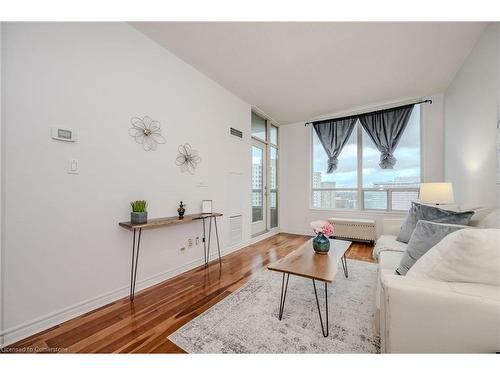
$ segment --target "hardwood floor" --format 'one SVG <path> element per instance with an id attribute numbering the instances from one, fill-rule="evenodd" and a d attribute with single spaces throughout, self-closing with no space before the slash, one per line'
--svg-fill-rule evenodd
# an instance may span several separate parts
<path id="1" fill-rule="evenodd" d="M 181 349 L 167 339 L 167 336 L 233 292 L 249 280 L 266 265 L 284 256 L 297 248 L 311 237 L 281 233 L 223 257 L 221 273 L 218 263 L 214 261 L 206 268 L 201 266 L 137 293 L 133 303 L 124 298 L 13 344 L 8 348 L 31 348 L 37 351 L 48 352 L 92 353 L 183 353 Z M 372 245 L 354 242 L 346 254 L 348 258 L 373 262 L 371 255 Z"/>

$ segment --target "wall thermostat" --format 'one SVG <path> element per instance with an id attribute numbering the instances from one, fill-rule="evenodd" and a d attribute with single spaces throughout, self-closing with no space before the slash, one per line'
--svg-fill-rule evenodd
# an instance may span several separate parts
<path id="1" fill-rule="evenodd" d="M 71 142 L 75 142 L 76 140 L 76 134 L 73 130 L 69 129 L 66 129 L 54 127 L 52 129 L 51 127 L 51 132 L 52 138 L 57 140 Z"/>

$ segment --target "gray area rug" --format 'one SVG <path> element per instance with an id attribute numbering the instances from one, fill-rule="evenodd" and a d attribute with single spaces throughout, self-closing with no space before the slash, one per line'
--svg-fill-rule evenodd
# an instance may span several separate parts
<path id="1" fill-rule="evenodd" d="M 376 265 L 360 261 L 348 260 L 349 278 L 344 277 L 341 267 L 333 283 L 328 285 L 329 321 L 329 336 L 324 338 L 322 334 L 317 307 L 311 280 L 291 275 L 289 282 L 283 319 L 279 321 L 278 314 L 282 275 L 281 273 L 266 270 L 261 272 L 244 286 L 185 325 L 168 337 L 174 343 L 189 353 L 380 353 L 379 337 L 375 335 L 373 324 L 376 281 Z M 324 283 L 316 282 L 321 309 L 324 315 Z"/>

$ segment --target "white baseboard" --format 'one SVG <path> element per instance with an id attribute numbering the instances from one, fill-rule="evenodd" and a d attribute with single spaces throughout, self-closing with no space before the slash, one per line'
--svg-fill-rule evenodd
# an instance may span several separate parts
<path id="1" fill-rule="evenodd" d="M 117 289 L 48 314 L 33 320 L 8 329 L 0 333 L 0 348 L 4 347 L 52 327 L 62 323 L 98 308 L 128 296 L 130 288 L 130 284 Z M 182 265 L 149 277 L 143 280 L 138 280 L 136 286 L 136 293 L 144 289 L 167 280 L 191 269 L 198 267 L 204 263 L 204 259 L 201 257 L 193 261 L 188 262 Z M 226 255 L 242 248 L 250 244 L 250 239 L 229 247 L 221 251 L 221 256 Z M 210 260 L 215 260 L 218 256 L 216 251 L 210 255 Z"/>
<path id="2" fill-rule="evenodd" d="M 314 237 L 314 235 L 312 232 L 312 230 L 282 230 L 281 233 L 289 234 L 302 235 L 312 237 Z"/>
<path id="3" fill-rule="evenodd" d="M 251 237 L 250 244 L 253 244 L 268 238 L 280 233 L 280 230 L 276 228 L 267 232 L 252 238 Z"/>
<path id="4" fill-rule="evenodd" d="M 223 251 L 223 255 L 226 255 L 231 253 L 242 248 L 250 245 L 251 244 L 251 240 L 250 239 L 241 242 L 234 245 L 230 246 Z"/>

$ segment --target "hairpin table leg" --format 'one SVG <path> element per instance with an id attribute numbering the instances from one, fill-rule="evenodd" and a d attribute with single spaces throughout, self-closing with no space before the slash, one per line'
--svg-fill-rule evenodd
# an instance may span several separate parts
<path id="1" fill-rule="evenodd" d="M 206 239 L 206 231 L 205 218 L 202 218 L 203 228 L 203 241 L 204 259 L 204 264 L 206 265 L 208 263 L 207 258 Z"/>
<path id="2" fill-rule="evenodd" d="M 140 245 L 142 231 L 142 227 L 138 229 L 138 234 L 137 247 L 136 244 L 136 233 L 137 229 L 133 228 L 133 249 L 132 253 L 131 272 L 131 277 L 130 290 L 129 299 L 133 302 L 135 295 L 135 290 L 137 270 L 138 264 Z"/>
<path id="3" fill-rule="evenodd" d="M 210 254 L 211 236 L 212 222 L 212 218 L 211 216 L 207 219 L 209 219 L 209 228 L 208 237 L 207 252 L 207 256 L 205 265 L 207 266 L 210 260 Z"/>
<path id="4" fill-rule="evenodd" d="M 217 243 L 218 255 L 219 264 L 220 266 L 222 265 L 221 258 L 220 248 L 219 239 L 217 223 L 217 217 L 214 216 L 215 230 Z"/>
<path id="5" fill-rule="evenodd" d="M 329 328 L 328 307 L 328 297 L 327 288 L 327 284 L 325 281 L 325 292 L 326 312 L 326 331 L 323 322 L 323 321 L 319 303 L 316 287 L 314 278 L 312 279 L 315 294 L 318 310 L 319 316 L 322 332 L 324 337 L 327 337 L 329 333 Z"/>
<path id="6" fill-rule="evenodd" d="M 345 277 L 348 278 L 348 274 L 347 261 L 345 254 L 345 252 L 341 258 L 342 265 Z"/>
<path id="7" fill-rule="evenodd" d="M 289 276 L 290 274 L 283 272 L 282 284 L 281 289 L 280 302 L 279 311 L 279 315 L 278 313 L 279 320 L 281 320 L 283 315 L 286 296 L 288 285 Z M 286 285 L 285 282 L 285 274 L 286 276 Z"/>

